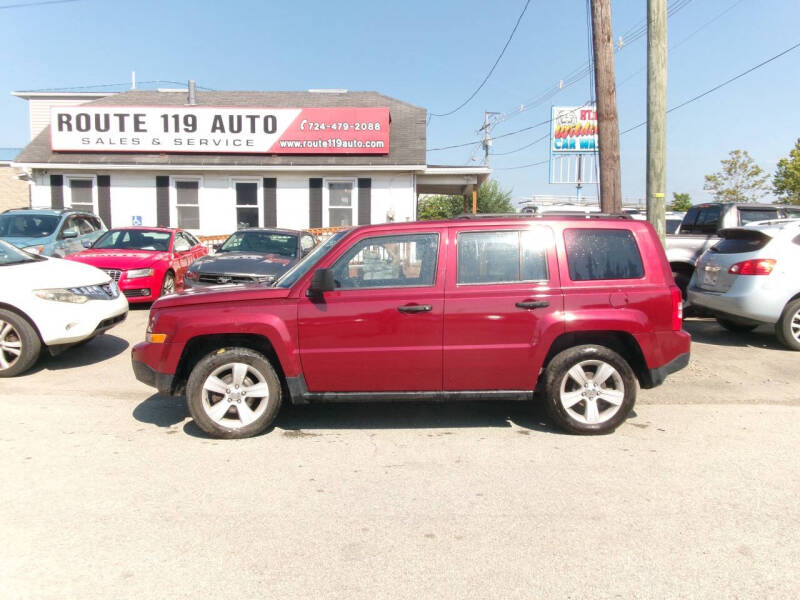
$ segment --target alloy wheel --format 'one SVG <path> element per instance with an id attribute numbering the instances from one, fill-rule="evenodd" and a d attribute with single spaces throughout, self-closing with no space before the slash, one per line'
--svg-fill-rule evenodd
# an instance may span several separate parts
<path id="1" fill-rule="evenodd" d="M 19 359 L 22 353 L 22 343 L 20 333 L 9 323 L 0 319 L 0 370 L 5 370 L 11 368 Z"/>
<path id="2" fill-rule="evenodd" d="M 221 426 L 235 429 L 247 426 L 263 415 L 267 408 L 270 400 L 269 388 L 265 377 L 251 365 L 237 362 L 223 365 L 214 370 L 204 381 L 202 391 L 202 406 L 208 417 Z"/>
<path id="3" fill-rule="evenodd" d="M 619 372 L 610 364 L 601 360 L 585 360 L 574 365 L 561 380 L 559 399 L 563 408 L 570 417 L 583 424 L 593 425 L 605 423 L 618 413 L 625 397 L 625 390 L 623 380 Z"/>
<path id="4" fill-rule="evenodd" d="M 790 323 L 790 331 L 795 340 L 800 341 L 800 310 L 797 310 L 791 318 Z"/>

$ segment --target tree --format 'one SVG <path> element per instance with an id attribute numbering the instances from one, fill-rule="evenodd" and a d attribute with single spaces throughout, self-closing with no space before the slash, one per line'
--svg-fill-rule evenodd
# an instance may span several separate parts
<path id="1" fill-rule="evenodd" d="M 755 162 L 746 151 L 736 150 L 729 152 L 729 158 L 721 161 L 722 168 L 719 172 L 705 176 L 704 190 L 712 191 L 716 201 L 752 202 L 757 200 L 768 192 L 767 184 L 768 176 Z"/>
<path id="2" fill-rule="evenodd" d="M 775 194 L 779 196 L 780 201 L 786 203 L 800 205 L 800 139 L 799 137 L 794 147 L 790 152 L 788 158 L 783 158 L 778 162 L 776 172 L 773 179 L 773 186 Z"/>
<path id="3" fill-rule="evenodd" d="M 496 180 L 486 180 L 478 187 L 477 202 L 477 209 L 479 213 L 514 213 L 515 209 L 511 200 L 512 194 L 511 190 L 503 190 Z M 418 219 L 423 220 L 451 218 L 464 212 L 464 196 L 433 195 L 421 200 L 418 206 Z M 466 202 L 471 211 L 471 198 Z"/>
<path id="4" fill-rule="evenodd" d="M 670 210 L 678 212 L 685 212 L 689 210 L 692 206 L 690 195 L 687 193 L 680 193 L 674 192 L 673 195 L 674 198 L 672 202 L 669 207 Z"/>

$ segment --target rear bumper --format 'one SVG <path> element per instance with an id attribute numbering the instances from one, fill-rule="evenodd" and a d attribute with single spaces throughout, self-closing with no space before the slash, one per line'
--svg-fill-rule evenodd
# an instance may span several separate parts
<path id="1" fill-rule="evenodd" d="M 692 279 L 687 291 L 688 300 L 692 306 L 701 308 L 715 316 L 758 323 L 773 324 L 777 322 L 788 299 L 784 290 L 775 288 L 763 288 L 768 281 L 757 276 L 745 277 L 740 276 L 726 292 L 717 292 L 705 290 L 699 287 L 696 282 L 696 277 Z"/>
<path id="2" fill-rule="evenodd" d="M 690 352 L 683 353 L 668 363 L 658 368 L 649 369 L 648 372 L 649 381 L 647 386 L 642 386 L 647 388 L 659 386 L 663 383 L 667 376 L 680 370 L 688 366 L 690 359 Z"/>

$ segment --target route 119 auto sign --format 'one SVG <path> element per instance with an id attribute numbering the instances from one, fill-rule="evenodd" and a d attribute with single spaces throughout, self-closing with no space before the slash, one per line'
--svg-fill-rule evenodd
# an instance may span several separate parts
<path id="1" fill-rule="evenodd" d="M 152 107 L 84 106 L 52 107 L 51 112 L 51 148 L 55 151 L 93 152 L 222 153 L 271 154 L 389 154 L 390 109 L 370 107 L 314 108 L 238 108 L 186 106 Z"/>

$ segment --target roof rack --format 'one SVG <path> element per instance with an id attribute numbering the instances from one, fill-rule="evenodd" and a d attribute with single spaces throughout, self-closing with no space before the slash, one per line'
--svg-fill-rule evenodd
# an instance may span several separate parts
<path id="1" fill-rule="evenodd" d="M 455 216 L 454 219 L 481 219 L 485 218 L 506 219 L 539 219 L 551 217 L 565 218 L 566 217 L 577 219 L 618 219 L 633 220 L 632 216 L 627 214 L 595 213 L 587 213 L 571 211 L 550 211 L 543 213 L 480 213 L 476 214 L 468 213 L 463 213 Z"/>

